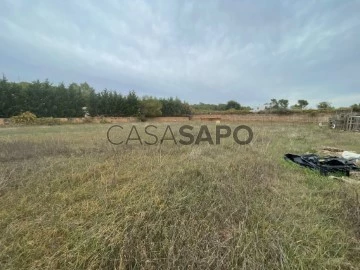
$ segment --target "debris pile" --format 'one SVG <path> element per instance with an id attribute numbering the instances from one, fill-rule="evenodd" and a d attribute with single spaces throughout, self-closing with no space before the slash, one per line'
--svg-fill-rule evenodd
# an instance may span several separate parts
<path id="1" fill-rule="evenodd" d="M 359 181 L 352 179 L 344 178 L 344 176 L 360 179 L 360 154 L 354 152 L 342 150 L 342 149 L 331 147 L 322 147 L 319 152 L 323 155 L 311 154 L 305 154 L 301 155 L 291 154 L 285 154 L 284 159 L 295 163 L 301 166 L 309 168 L 315 170 L 319 171 L 321 175 L 325 175 L 326 176 L 331 175 L 331 179 L 338 179 L 347 182 L 356 183 L 360 183 Z"/>

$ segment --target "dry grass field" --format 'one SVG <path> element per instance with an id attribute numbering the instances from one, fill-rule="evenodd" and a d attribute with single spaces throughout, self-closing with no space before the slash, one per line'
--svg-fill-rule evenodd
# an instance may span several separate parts
<path id="1" fill-rule="evenodd" d="M 246 123 L 254 130 L 254 138 L 251 144 L 243 146 L 236 144 L 230 137 L 218 145 L 175 145 L 170 141 L 150 146 L 133 141 L 128 145 L 113 146 L 107 141 L 106 134 L 110 124 L 15 127 L 0 128 L 0 269 L 360 269 L 360 186 L 332 180 L 283 160 L 283 154 L 313 152 L 325 145 L 360 152 L 360 134 L 336 131 L 314 125 L 276 124 L 264 126 L 259 123 Z M 143 136 L 145 123 L 137 123 L 139 134 Z M 170 124 L 177 138 L 179 124 Z M 167 124 L 161 123 L 157 131 L 160 135 Z M 216 123 L 208 123 L 213 134 Z M 123 124 L 124 130 L 130 128 L 132 124 Z"/>

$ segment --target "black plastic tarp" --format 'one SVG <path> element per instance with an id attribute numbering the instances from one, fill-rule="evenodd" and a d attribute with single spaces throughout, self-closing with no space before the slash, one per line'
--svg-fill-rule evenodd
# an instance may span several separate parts
<path id="1" fill-rule="evenodd" d="M 309 168 L 313 170 L 318 170 L 323 175 L 327 175 L 330 173 L 337 173 L 344 174 L 349 176 L 351 170 L 360 170 L 360 169 L 355 163 L 340 157 L 319 157 L 318 155 L 314 154 L 297 155 L 293 154 L 287 154 L 284 156 L 285 160 L 291 161 L 301 166 Z"/>

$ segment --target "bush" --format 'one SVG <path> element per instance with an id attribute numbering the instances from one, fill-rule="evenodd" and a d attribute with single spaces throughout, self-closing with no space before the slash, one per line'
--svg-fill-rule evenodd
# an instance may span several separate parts
<path id="1" fill-rule="evenodd" d="M 140 106 L 140 113 L 145 117 L 157 117 L 162 115 L 162 104 L 159 100 L 149 97 L 151 98 L 145 98 L 141 101 Z"/>
<path id="2" fill-rule="evenodd" d="M 60 125 L 61 123 L 60 119 L 55 118 L 51 117 L 45 117 L 37 118 L 36 115 L 28 111 L 26 112 L 19 114 L 21 115 L 14 116 L 10 118 L 10 123 L 14 124 L 33 125 Z"/>
<path id="3" fill-rule="evenodd" d="M 138 114 L 137 119 L 138 117 L 138 120 L 142 122 L 146 122 L 147 121 L 147 117 L 146 116 L 142 114 Z"/>
<path id="4" fill-rule="evenodd" d="M 16 124 L 33 124 L 35 123 L 37 118 L 36 115 L 28 111 L 24 112 L 19 115 L 11 117 L 11 123 Z"/>

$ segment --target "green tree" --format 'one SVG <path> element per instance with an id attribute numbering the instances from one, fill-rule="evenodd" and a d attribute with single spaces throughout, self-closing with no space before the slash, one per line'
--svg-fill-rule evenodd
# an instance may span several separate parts
<path id="1" fill-rule="evenodd" d="M 9 103 L 10 92 L 9 89 L 9 84 L 4 74 L 2 78 L 0 81 L 0 116 L 1 118 L 5 118 L 9 117 L 9 111 L 8 113 Z"/>
<path id="2" fill-rule="evenodd" d="M 157 99 L 152 97 L 145 97 L 141 100 L 140 105 L 140 114 L 146 117 L 157 117 L 162 115 L 162 110 L 161 112 L 162 107 L 162 103 Z"/>
<path id="3" fill-rule="evenodd" d="M 221 103 L 217 105 L 217 110 L 221 111 L 225 111 L 227 107 L 227 104 L 223 104 Z"/>
<path id="4" fill-rule="evenodd" d="M 277 99 L 273 99 L 275 98 L 271 99 L 270 103 L 269 104 L 270 109 L 275 109 L 275 110 L 279 109 L 279 101 L 278 103 Z"/>
<path id="5" fill-rule="evenodd" d="M 176 98 L 175 99 L 171 97 L 172 98 L 164 99 L 160 99 L 160 101 L 162 104 L 162 115 L 165 116 L 180 116 L 187 115 L 191 114 L 191 110 L 190 106 L 186 103 L 182 102 L 180 99 Z"/>
<path id="6" fill-rule="evenodd" d="M 324 102 L 320 102 L 317 106 L 318 109 L 323 110 L 333 109 L 333 108 L 329 102 L 322 101 Z"/>
<path id="7" fill-rule="evenodd" d="M 233 100 L 231 100 L 227 102 L 226 106 L 226 110 L 233 109 L 239 110 L 241 109 L 241 105 L 237 102 Z"/>
<path id="8" fill-rule="evenodd" d="M 278 101 L 278 105 L 279 109 L 286 110 L 288 107 L 289 101 L 285 99 L 281 99 Z"/>
<path id="9" fill-rule="evenodd" d="M 351 109 L 352 108 L 354 112 L 360 112 L 360 102 L 359 104 L 355 104 L 351 105 Z"/>
<path id="10" fill-rule="evenodd" d="M 306 108 L 305 107 L 308 105 L 308 101 L 306 100 L 298 100 L 297 104 L 296 104 L 290 107 L 293 109 L 298 109 L 302 110 Z"/>
<path id="11" fill-rule="evenodd" d="M 191 107 L 188 103 L 184 102 L 182 102 L 181 105 L 181 115 L 183 116 L 187 116 L 192 115 L 192 112 Z"/>
<path id="12" fill-rule="evenodd" d="M 84 82 L 79 85 L 79 87 L 81 94 L 83 101 L 84 99 L 85 105 L 86 107 L 90 107 L 90 101 L 91 97 L 95 91 L 88 83 Z"/>
<path id="13" fill-rule="evenodd" d="M 130 91 L 126 98 L 124 112 L 126 116 L 134 116 L 138 115 L 139 111 L 139 107 L 140 103 L 139 99 L 136 94 L 134 90 L 133 90 L 131 91 Z"/>
<path id="14" fill-rule="evenodd" d="M 305 107 L 307 107 L 309 103 L 308 102 L 307 100 L 298 100 L 298 104 L 300 108 L 301 109 L 305 109 Z"/>

